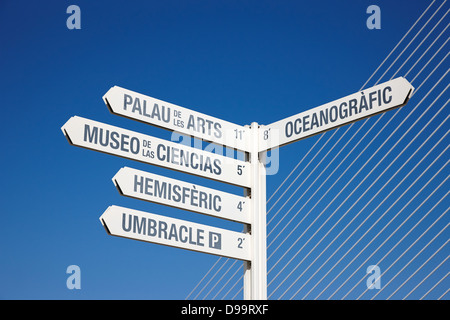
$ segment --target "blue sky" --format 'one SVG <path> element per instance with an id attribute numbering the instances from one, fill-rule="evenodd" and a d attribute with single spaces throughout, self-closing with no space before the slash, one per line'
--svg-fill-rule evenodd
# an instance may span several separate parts
<path id="1" fill-rule="evenodd" d="M 121 167 L 126 166 L 239 194 L 242 189 L 117 157 L 70 146 L 59 128 L 71 117 L 76 115 L 170 140 L 170 132 L 111 114 L 101 98 L 109 88 L 116 85 L 241 125 L 253 123 L 268 124 L 308 109 L 358 91 L 361 87 L 427 7 L 428 1 L 187 1 L 18 1 L 2 0 L 0 4 L 0 86 L 2 94 L 2 157 L 3 179 L 0 233 L 0 299 L 184 299 L 217 260 L 216 256 L 108 236 L 98 219 L 109 205 L 118 205 L 195 222 L 241 231 L 242 225 L 120 196 L 111 179 Z M 280 148 L 280 172 L 267 178 L 268 198 L 320 137 L 320 135 Z M 81 30 L 68 30 L 66 8 L 73 3 L 81 8 Z M 368 30 L 366 8 L 375 3 L 381 8 L 381 30 Z M 81 267 L 81 290 L 68 290 L 66 269 L 70 264 Z M 448 156 L 443 156 L 424 180 L 443 167 Z M 441 77 L 440 69 L 428 80 L 429 87 Z M 449 171 L 445 170 L 439 174 L 441 180 L 428 186 L 430 193 Z M 448 263 L 434 275 L 438 281 L 448 268 Z M 449 283 L 444 281 L 434 297 L 440 296 Z M 448 221 L 447 215 L 436 228 L 436 235 Z M 449 188 L 445 183 L 436 199 L 435 203 Z M 448 233 L 443 232 L 437 247 L 448 239 Z M 449 202 L 445 201 L 436 210 L 443 213 Z M 410 193 L 420 189 L 427 181 L 421 181 Z M 428 57 L 442 44 L 441 40 L 430 51 Z M 392 130 L 377 137 L 382 142 Z M 426 77 L 426 72 L 418 78 L 416 86 Z M 431 143 L 420 153 L 424 154 L 433 147 Z M 364 290 L 348 295 L 354 299 Z M 444 150 L 440 145 L 432 156 Z M 385 116 L 379 125 L 386 123 L 389 118 Z M 370 189 L 367 198 L 377 192 Z M 391 128 L 402 121 L 395 119 Z M 381 74 L 367 85 L 372 86 Z M 422 90 L 415 103 L 424 96 Z M 440 116 L 448 115 L 448 107 Z M 392 70 L 382 81 L 393 75 Z M 332 190 L 328 198 L 338 193 Z M 407 123 L 414 123 L 414 115 Z"/>

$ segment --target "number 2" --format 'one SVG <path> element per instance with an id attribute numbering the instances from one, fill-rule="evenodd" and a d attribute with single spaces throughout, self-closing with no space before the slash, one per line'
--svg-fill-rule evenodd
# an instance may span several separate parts
<path id="1" fill-rule="evenodd" d="M 241 249 L 243 248 L 242 245 L 242 244 L 245 239 L 243 238 L 238 238 L 238 243 L 239 241 L 238 246 L 238 248 L 242 248 Z"/>

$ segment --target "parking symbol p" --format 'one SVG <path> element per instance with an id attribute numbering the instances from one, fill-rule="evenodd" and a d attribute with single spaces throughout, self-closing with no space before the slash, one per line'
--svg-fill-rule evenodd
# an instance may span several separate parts
<path id="1" fill-rule="evenodd" d="M 209 247 L 212 248 L 217 249 L 221 249 L 221 234 L 219 233 L 210 232 L 209 235 Z"/>

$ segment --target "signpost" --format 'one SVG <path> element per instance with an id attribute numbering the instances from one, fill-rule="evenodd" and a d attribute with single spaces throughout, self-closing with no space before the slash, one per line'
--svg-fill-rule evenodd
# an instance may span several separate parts
<path id="1" fill-rule="evenodd" d="M 250 243 L 249 236 L 245 234 L 186 221 L 117 206 L 110 206 L 102 215 L 100 219 L 108 234 L 121 237 L 191 250 L 222 256 L 235 259 L 250 261 Z"/>
<path id="2" fill-rule="evenodd" d="M 170 130 L 177 131 L 184 134 L 229 147 L 244 151 L 249 151 L 249 132 L 244 127 L 185 108 L 141 94 L 117 86 L 113 86 L 102 98 L 112 113 Z"/>
<path id="3" fill-rule="evenodd" d="M 406 104 L 414 89 L 406 79 L 400 77 L 265 126 L 260 126 L 255 122 L 248 126 L 243 127 L 115 86 L 104 95 L 103 99 L 113 113 L 157 126 L 244 151 L 249 161 L 241 161 L 83 118 L 72 116 L 61 129 L 70 143 L 74 145 L 223 182 L 244 187 L 244 197 L 126 167 L 122 168 L 112 179 L 122 195 L 244 223 L 244 233 L 236 232 L 112 205 L 99 217 L 108 234 L 138 240 L 217 255 L 244 261 L 244 299 L 267 299 L 266 216 L 266 172 L 264 167 L 266 151 Z"/>
<path id="4" fill-rule="evenodd" d="M 71 144 L 78 146 L 134 160 L 192 174 L 244 187 L 250 187 L 250 180 L 249 167 L 246 162 L 215 154 L 161 139 L 87 119 L 75 116 L 68 120 L 62 129 Z"/>
<path id="5" fill-rule="evenodd" d="M 250 199 L 248 198 L 208 188 L 198 185 L 185 182 L 138 170 L 127 167 L 123 167 L 113 178 L 113 181 L 119 191 L 122 195 L 192 211 L 243 223 L 250 223 Z"/>
<path id="6" fill-rule="evenodd" d="M 264 151 L 276 147 L 285 145 L 316 134 L 321 133 L 358 120 L 405 105 L 411 95 L 414 88 L 411 85 L 405 78 L 400 77 L 389 81 L 339 99 L 284 119 L 261 128 L 260 141 L 260 151 Z"/>

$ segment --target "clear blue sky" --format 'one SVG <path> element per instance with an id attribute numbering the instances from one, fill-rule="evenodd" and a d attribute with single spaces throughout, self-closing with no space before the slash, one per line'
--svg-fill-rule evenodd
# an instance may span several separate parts
<path id="1" fill-rule="evenodd" d="M 105 154 L 70 146 L 59 128 L 71 117 L 76 115 L 170 140 L 170 132 L 111 114 L 101 98 L 109 88 L 116 85 L 232 122 L 243 125 L 256 121 L 261 124 L 267 124 L 358 91 L 370 76 L 428 5 L 429 1 L 331 1 L 94 1 L 43 1 L 1 0 L 0 5 L 0 78 L 2 117 L 2 156 L 0 160 L 2 171 L 0 242 L 0 299 L 184 299 L 218 258 L 215 256 L 108 236 L 98 219 L 109 205 L 118 205 L 195 222 L 241 231 L 242 225 L 120 196 L 111 180 L 120 167 L 127 166 L 240 194 L 241 189 Z M 317 139 L 313 137 L 280 149 L 280 171 L 267 179 L 268 197 L 273 192 Z M 366 29 L 366 8 L 372 4 L 380 5 L 383 27 L 379 30 Z M 81 30 L 68 30 L 66 8 L 73 3 L 81 8 Z M 81 268 L 81 290 L 68 290 L 66 268 L 74 264 Z"/>

